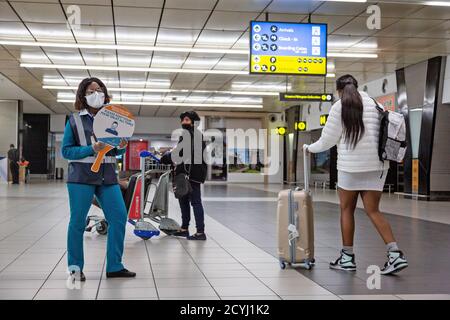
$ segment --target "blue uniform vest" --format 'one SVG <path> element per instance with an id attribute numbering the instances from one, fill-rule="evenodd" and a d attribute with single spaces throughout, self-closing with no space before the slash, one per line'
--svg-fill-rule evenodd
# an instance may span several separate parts
<path id="1" fill-rule="evenodd" d="M 118 182 L 116 171 L 116 157 L 115 159 L 116 150 L 114 149 L 107 153 L 101 165 L 100 170 L 96 173 L 91 171 L 92 162 L 93 163 L 96 155 L 78 160 L 69 160 L 67 183 L 79 183 L 97 185 L 106 185 L 117 184 Z M 93 118 L 88 114 L 83 114 L 75 113 L 70 116 L 69 121 L 76 144 L 80 146 L 92 145 L 93 135 Z"/>

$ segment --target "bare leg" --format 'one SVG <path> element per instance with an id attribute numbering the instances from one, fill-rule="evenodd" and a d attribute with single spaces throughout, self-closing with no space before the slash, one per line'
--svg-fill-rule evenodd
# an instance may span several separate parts
<path id="1" fill-rule="evenodd" d="M 359 191 L 350 191 L 339 188 L 340 207 L 341 211 L 341 230 L 342 234 L 343 246 L 353 246 L 354 233 L 355 227 L 354 216 L 354 212 L 356 207 L 358 196 Z"/>
<path id="2" fill-rule="evenodd" d="M 386 244 L 391 243 L 395 241 L 392 230 L 389 223 L 384 216 L 379 210 L 379 205 L 382 193 L 378 191 L 362 191 L 361 194 L 365 210 L 367 214 Z"/>

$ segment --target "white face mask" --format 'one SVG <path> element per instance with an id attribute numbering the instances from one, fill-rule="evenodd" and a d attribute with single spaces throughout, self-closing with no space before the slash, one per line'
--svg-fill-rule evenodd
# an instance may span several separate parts
<path id="1" fill-rule="evenodd" d="M 95 92 L 87 96 L 85 96 L 87 104 L 91 107 L 97 109 L 101 108 L 104 104 L 104 93 L 95 91 Z"/>

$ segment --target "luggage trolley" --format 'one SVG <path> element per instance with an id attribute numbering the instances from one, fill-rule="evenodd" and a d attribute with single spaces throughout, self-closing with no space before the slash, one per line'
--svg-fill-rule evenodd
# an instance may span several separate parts
<path id="1" fill-rule="evenodd" d="M 160 234 L 160 230 L 169 235 L 179 230 L 180 226 L 176 221 L 168 217 L 168 201 L 171 166 L 161 164 L 158 158 L 148 151 L 140 151 L 140 164 L 141 172 L 135 176 L 135 180 L 136 184 L 133 191 L 132 200 L 129 206 L 129 212 L 128 214 L 129 222 L 135 226 L 134 233 L 137 236 L 145 240 L 149 239 Z M 159 224 L 159 230 L 150 222 L 144 219 L 148 219 Z"/>

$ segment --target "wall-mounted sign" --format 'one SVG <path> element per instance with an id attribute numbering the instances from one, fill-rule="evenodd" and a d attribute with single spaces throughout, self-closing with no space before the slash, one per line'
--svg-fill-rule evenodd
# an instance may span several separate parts
<path id="1" fill-rule="evenodd" d="M 277 131 L 278 135 L 285 135 L 287 131 L 287 128 L 285 127 L 277 127 Z"/>
<path id="2" fill-rule="evenodd" d="M 305 121 L 298 121 L 300 122 L 296 122 L 294 126 L 295 128 L 295 130 L 302 131 L 306 131 L 307 127 L 307 122 Z"/>
<path id="3" fill-rule="evenodd" d="M 328 114 L 323 114 L 325 115 L 320 115 L 320 126 L 325 126 L 326 123 L 328 118 Z"/>
<path id="4" fill-rule="evenodd" d="M 386 109 L 384 110 L 392 111 L 396 111 L 396 106 L 397 100 L 396 102 L 396 97 L 395 93 L 393 94 L 391 94 L 383 96 L 377 97 L 376 100 L 379 103 Z"/>
<path id="5" fill-rule="evenodd" d="M 323 102 L 332 102 L 333 100 L 333 94 L 329 93 L 280 93 L 279 96 L 280 101 L 307 101 L 312 102 L 310 101 Z"/>
<path id="6" fill-rule="evenodd" d="M 315 23 L 296 23 L 276 22 L 250 21 L 250 74 L 257 74 L 265 73 L 270 74 L 315 75 L 326 75 L 327 71 L 327 25 Z"/>

